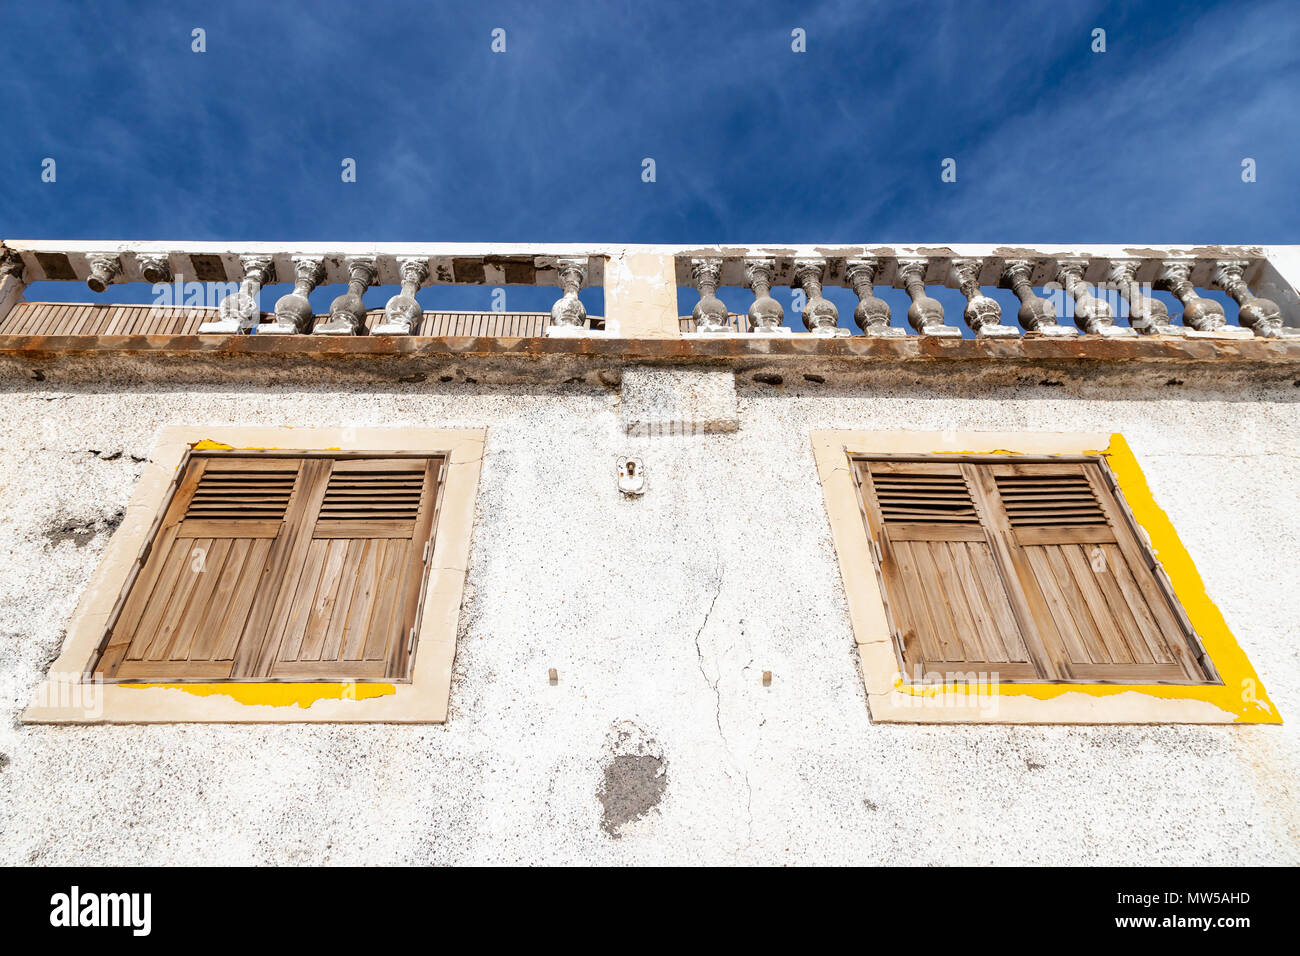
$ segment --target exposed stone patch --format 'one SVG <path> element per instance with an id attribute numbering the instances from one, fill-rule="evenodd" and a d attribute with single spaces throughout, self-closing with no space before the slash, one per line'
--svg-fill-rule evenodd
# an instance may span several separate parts
<path id="1" fill-rule="evenodd" d="M 78 548 L 83 547 L 98 536 L 112 534 L 122 522 L 125 514 L 124 510 L 120 509 L 110 516 L 86 519 L 57 518 L 50 522 L 41 533 L 53 548 L 66 541 L 70 541 Z"/>
<path id="2" fill-rule="evenodd" d="M 0 771 L 6 770 L 10 763 L 10 759 L 8 755 L 0 752 Z"/>
<path id="3" fill-rule="evenodd" d="M 608 758 L 604 765 L 603 783 L 596 794 L 603 808 L 602 829 L 614 839 L 621 838 L 621 827 L 643 817 L 660 803 L 667 786 L 667 764 L 660 746 L 643 728 L 630 720 L 614 724 L 607 742 Z"/>
<path id="4" fill-rule="evenodd" d="M 730 432 L 738 430 L 739 424 L 734 372 L 727 370 L 631 367 L 622 374 L 620 414 L 628 434 L 646 435 Z"/>

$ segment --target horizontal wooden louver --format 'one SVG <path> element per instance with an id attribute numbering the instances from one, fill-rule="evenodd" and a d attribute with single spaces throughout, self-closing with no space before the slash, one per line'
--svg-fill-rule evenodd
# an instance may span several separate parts
<path id="1" fill-rule="evenodd" d="M 271 471 L 205 471 L 185 512 L 185 519 L 281 519 L 286 512 L 298 473 L 297 466 Z"/>
<path id="2" fill-rule="evenodd" d="M 345 520 L 365 520 L 377 518 L 406 519 L 413 520 L 418 510 L 423 487 L 423 473 L 380 472 L 362 473 L 335 472 L 331 477 L 321 509 L 322 518 Z"/>
<path id="3" fill-rule="evenodd" d="M 1072 475 L 996 475 L 995 482 L 1011 526 L 1015 528 L 1058 525 L 1106 525 L 1106 517 L 1086 476 L 1080 473 Z"/>
<path id="4" fill-rule="evenodd" d="M 887 523 L 898 522 L 939 522 L 977 525 L 979 521 L 971 495 L 965 479 L 961 474 L 945 475 L 927 474 L 884 473 L 873 475 L 873 481 L 883 520 Z"/>

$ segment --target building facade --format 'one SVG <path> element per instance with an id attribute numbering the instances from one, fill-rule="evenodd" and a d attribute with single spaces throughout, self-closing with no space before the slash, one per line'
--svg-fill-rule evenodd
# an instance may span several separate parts
<path id="1" fill-rule="evenodd" d="M 0 722 L 0 858 L 7 862 L 158 863 L 1296 863 L 1300 856 L 1297 624 L 1293 592 L 1300 470 L 1300 251 L 1290 247 L 684 247 L 75 243 L 6 241 L 0 290 L 0 368 L 4 374 L 0 677 L 9 720 Z M 429 284 L 556 286 L 551 314 L 435 314 L 415 298 Z M 226 284 L 220 305 L 93 305 L 109 286 L 175 282 Z M 31 301 L 30 284 L 87 283 L 90 305 Z M 798 288 L 805 331 L 791 331 L 771 289 Z M 587 315 L 579 289 L 603 288 L 604 316 Z M 907 292 L 906 325 L 880 294 L 884 288 Z M 935 286 L 961 291 L 961 316 L 931 296 Z M 830 302 L 829 288 L 853 290 L 853 317 Z M 376 284 L 396 287 L 382 310 L 362 298 Z M 743 313 L 718 294 L 739 286 L 753 293 Z M 309 293 L 338 288 L 328 312 L 313 312 Z M 263 303 L 262 287 L 292 281 L 295 290 Z"/>

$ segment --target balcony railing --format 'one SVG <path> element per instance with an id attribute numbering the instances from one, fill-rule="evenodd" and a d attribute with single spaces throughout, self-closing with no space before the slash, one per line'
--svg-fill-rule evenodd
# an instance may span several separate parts
<path id="1" fill-rule="evenodd" d="M 800 337 L 827 338 L 1134 338 L 1145 336 L 1216 339 L 1290 338 L 1300 335 L 1300 247 L 1226 246 L 1173 247 L 961 246 L 740 247 L 402 244 L 352 245 L 5 241 L 0 249 L 0 335 L 229 335 L 479 337 L 590 336 L 620 338 Z M 146 283 L 155 288 L 186 282 L 224 285 L 219 303 L 172 314 L 157 305 L 88 305 L 43 312 L 23 298 L 27 284 L 45 281 L 83 283 L 96 295 L 123 283 Z M 439 285 L 552 286 L 560 293 L 549 313 L 456 313 L 428 311 L 415 298 L 422 287 Z M 803 332 L 792 330 L 772 291 L 784 286 L 798 291 Z M 949 314 L 927 290 L 937 285 L 958 291 L 965 299 L 960 315 Z M 605 318 L 588 316 L 578 291 L 603 286 Z M 744 314 L 736 314 L 718 295 L 726 287 L 746 289 L 753 299 Z M 380 311 L 363 303 L 365 291 L 376 284 L 399 287 Z M 852 328 L 825 292 L 839 286 L 853 294 Z M 339 290 L 326 313 L 315 314 L 308 296 L 331 284 Z M 905 321 L 879 294 L 884 287 L 906 293 Z M 265 309 L 261 300 L 265 286 L 292 282 L 294 288 Z M 679 316 L 678 293 L 685 287 L 696 299 L 689 317 Z M 989 293 L 999 289 L 1014 293 L 1014 315 Z M 1226 311 L 1220 301 L 1230 298 L 1238 308 Z"/>

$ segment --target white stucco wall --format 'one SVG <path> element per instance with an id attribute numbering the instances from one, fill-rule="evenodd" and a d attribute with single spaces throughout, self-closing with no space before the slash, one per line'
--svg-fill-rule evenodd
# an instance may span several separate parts
<path id="1" fill-rule="evenodd" d="M 1300 388 L 1086 386 L 815 385 L 790 375 L 780 388 L 742 380 L 733 427 L 657 437 L 625 434 L 618 387 L 443 385 L 226 387 L 8 384 L 0 430 L 0 755 L 0 863 L 735 862 L 739 863 L 1300 863 L 1300 633 L 1296 602 L 1300 531 Z M 33 727 L 17 723 L 107 542 L 106 524 L 124 505 L 160 426 L 195 424 L 488 426 L 449 721 L 443 726 L 274 726 Z M 812 428 L 1122 431 L 1219 605 L 1287 723 L 1280 727 L 932 727 L 871 724 L 808 434 Z M 616 458 L 629 451 L 645 461 L 650 493 L 632 501 L 616 492 Z M 696 383 L 691 392 L 715 411 L 717 379 Z"/>

